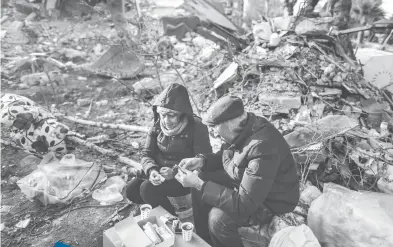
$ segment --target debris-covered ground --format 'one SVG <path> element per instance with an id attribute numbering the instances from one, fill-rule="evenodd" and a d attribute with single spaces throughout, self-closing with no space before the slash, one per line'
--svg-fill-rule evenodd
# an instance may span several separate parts
<path id="1" fill-rule="evenodd" d="M 178 17 L 190 14 L 184 8 L 158 7 L 153 2 L 143 2 L 137 7 L 132 0 L 128 2 L 124 17 L 116 18 L 117 12 L 102 3 L 91 6 L 70 1 L 61 10 L 42 11 L 39 4 L 18 1 L 2 9 L 1 84 L 2 93 L 25 96 L 50 113 L 69 129 L 67 142 L 68 150 L 78 159 L 94 163 L 105 172 L 107 178 L 115 177 L 127 183 L 135 174 L 139 152 L 144 143 L 144 135 L 152 119 L 150 106 L 156 94 L 169 84 L 179 82 L 188 88 L 195 111 L 200 115 L 220 96 L 229 93 L 242 97 L 247 110 L 266 117 L 276 126 L 285 137 L 298 163 L 298 172 L 303 192 L 298 207 L 290 214 L 275 218 L 265 231 L 268 240 L 280 229 L 307 223 L 307 215 L 311 202 L 320 195 L 327 183 L 335 183 L 355 191 L 393 193 L 393 103 L 387 77 L 393 68 L 393 60 L 387 59 L 387 66 L 373 70 L 350 59 L 339 39 L 329 34 L 329 28 L 324 24 L 313 24 L 301 18 L 283 18 L 270 22 L 257 22 L 251 30 L 239 31 L 237 35 L 228 34 L 227 40 L 201 35 L 201 29 L 186 32 L 176 29 L 175 34 L 182 37 L 165 36 L 159 19 L 164 16 Z M 26 154 L 17 143 L 10 143 L 11 133 L 2 127 L 1 186 L 1 245 L 6 246 L 53 246 L 58 240 L 73 246 L 98 246 L 103 231 L 124 217 L 137 211 L 137 205 L 121 200 L 108 205 L 101 203 L 93 193 L 102 185 L 96 182 L 80 196 L 61 204 L 42 205 L 39 199 L 29 200 L 16 183 L 37 169 L 42 157 L 41 153 Z M 235 6 L 226 5 L 223 9 L 237 25 L 239 14 Z M 100 123 L 112 124 L 109 128 Z M 24 125 L 19 129 L 28 130 Z"/>

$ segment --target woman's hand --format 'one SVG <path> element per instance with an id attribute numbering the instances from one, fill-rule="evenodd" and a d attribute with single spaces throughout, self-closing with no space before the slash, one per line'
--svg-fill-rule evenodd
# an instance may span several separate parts
<path id="1" fill-rule="evenodd" d="M 159 185 L 165 181 L 165 178 L 159 174 L 159 172 L 155 170 L 152 170 L 150 173 L 149 180 L 154 186 L 158 186 Z"/>
<path id="2" fill-rule="evenodd" d="M 172 168 L 166 167 L 162 167 L 160 170 L 160 175 L 164 177 L 165 179 L 170 180 L 168 179 L 173 179 L 174 177 L 174 170 Z"/>

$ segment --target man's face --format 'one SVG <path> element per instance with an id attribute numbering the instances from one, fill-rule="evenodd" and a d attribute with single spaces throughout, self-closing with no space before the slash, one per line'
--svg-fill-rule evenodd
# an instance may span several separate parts
<path id="1" fill-rule="evenodd" d="M 223 141 L 227 142 L 228 143 L 232 143 L 235 139 L 235 133 L 234 133 L 229 129 L 227 124 L 223 123 L 224 124 L 213 125 L 215 126 L 210 126 L 211 129 L 215 138 L 219 138 Z"/>
<path id="2" fill-rule="evenodd" d="M 181 114 L 170 112 L 166 112 L 168 113 L 159 113 L 160 117 L 160 119 L 164 125 L 167 129 L 172 129 L 176 127 L 179 123 L 181 118 Z"/>

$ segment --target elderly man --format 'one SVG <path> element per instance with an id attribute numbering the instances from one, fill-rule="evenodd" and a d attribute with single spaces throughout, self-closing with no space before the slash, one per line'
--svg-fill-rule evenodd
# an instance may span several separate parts
<path id="1" fill-rule="evenodd" d="M 224 142 L 219 153 L 212 154 L 198 154 L 196 158 L 188 158 L 181 161 L 176 178 L 183 186 L 192 188 L 193 205 L 196 233 L 215 247 L 242 247 L 243 243 L 238 232 L 239 227 L 268 223 L 272 219 L 273 215 L 290 212 L 296 207 L 299 197 L 299 183 L 293 158 L 287 143 L 278 130 L 264 118 L 256 116 L 255 114 L 246 112 L 241 99 L 233 96 L 224 96 L 211 106 L 202 122 L 213 129 L 221 137 Z M 190 171 L 201 170 L 199 175 Z"/>

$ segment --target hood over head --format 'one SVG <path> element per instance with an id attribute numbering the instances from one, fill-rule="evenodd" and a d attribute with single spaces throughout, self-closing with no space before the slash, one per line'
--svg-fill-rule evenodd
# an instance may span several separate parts
<path id="1" fill-rule="evenodd" d="M 193 116 L 193 112 L 191 104 L 187 90 L 184 86 L 177 83 L 173 83 L 164 90 L 156 99 L 153 106 L 154 117 L 156 121 L 158 116 L 157 109 L 158 106 L 177 111 L 185 114 L 191 117 Z"/>

